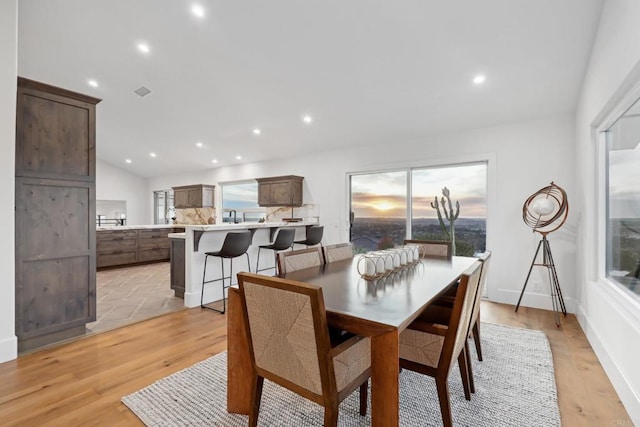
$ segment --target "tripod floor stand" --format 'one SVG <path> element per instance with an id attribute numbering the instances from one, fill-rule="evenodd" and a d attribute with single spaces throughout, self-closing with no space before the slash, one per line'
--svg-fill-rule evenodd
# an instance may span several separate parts
<path id="1" fill-rule="evenodd" d="M 556 326 L 560 327 L 559 311 L 561 311 L 565 318 L 567 313 L 560 286 L 547 235 L 547 233 L 541 233 L 543 236 L 538 245 L 523 287 L 517 304 L 515 310 L 517 312 L 524 294 L 526 287 L 531 275 L 534 266 L 546 267 L 548 272 L 553 309 L 555 313 Z M 541 248 L 542 248 L 543 259 L 542 263 L 536 263 L 537 258 Z"/>

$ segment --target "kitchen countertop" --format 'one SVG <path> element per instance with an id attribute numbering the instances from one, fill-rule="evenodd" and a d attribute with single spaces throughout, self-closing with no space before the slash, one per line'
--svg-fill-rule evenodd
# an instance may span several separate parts
<path id="1" fill-rule="evenodd" d="M 259 223 L 253 222 L 233 224 L 232 223 L 209 225 L 181 225 L 188 231 L 221 231 L 232 230 L 253 229 L 257 229 L 279 227 L 291 227 L 312 225 L 316 225 L 318 224 L 317 220 L 307 220 L 296 222 L 286 222 L 282 221 L 276 222 L 267 222 Z"/>
<path id="2" fill-rule="evenodd" d="M 140 225 L 118 226 L 97 226 L 95 231 L 102 231 L 121 230 L 144 229 L 151 229 L 174 228 L 184 228 L 184 225 L 160 224 L 155 225 Z"/>

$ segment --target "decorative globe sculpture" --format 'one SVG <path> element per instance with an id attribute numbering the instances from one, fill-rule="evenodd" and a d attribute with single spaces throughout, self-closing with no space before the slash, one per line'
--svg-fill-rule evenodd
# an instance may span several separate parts
<path id="1" fill-rule="evenodd" d="M 563 189 L 552 182 L 550 185 L 541 189 L 529 197 L 525 202 L 523 206 L 523 221 L 536 232 L 543 234 L 548 234 L 558 229 L 565 223 L 568 213 L 568 205 L 566 192 Z"/>
<path id="2" fill-rule="evenodd" d="M 552 181 L 550 185 L 541 189 L 527 198 L 523 206 L 523 221 L 536 232 L 542 235 L 528 273 L 515 310 L 517 312 L 534 266 L 547 267 L 550 284 L 552 304 L 555 315 L 556 325 L 560 327 L 559 310 L 566 316 L 566 309 L 562 295 L 560 286 L 547 235 L 552 232 L 558 230 L 566 221 L 569 209 L 566 192 Z M 542 262 L 535 262 L 542 248 Z"/>

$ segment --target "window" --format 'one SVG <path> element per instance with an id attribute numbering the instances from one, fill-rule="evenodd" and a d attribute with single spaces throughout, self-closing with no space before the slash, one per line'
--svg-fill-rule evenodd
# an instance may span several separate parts
<path id="1" fill-rule="evenodd" d="M 418 169 L 412 170 L 412 238 L 423 240 L 451 240 L 455 242 L 456 249 L 455 254 L 463 256 L 471 256 L 485 251 L 486 237 L 487 177 L 487 168 L 486 163 L 480 163 Z M 453 226 L 446 216 L 450 214 L 450 209 L 459 216 L 453 221 Z M 443 198 L 442 192 L 445 187 L 449 192 L 449 199 Z M 435 202 L 436 196 L 439 202 L 437 210 Z M 442 222 L 438 219 L 438 209 L 441 215 Z M 456 207 L 459 203 L 459 212 Z"/>
<path id="2" fill-rule="evenodd" d="M 350 239 L 357 251 L 361 252 L 389 247 L 401 244 L 405 238 L 433 240 L 455 240 L 456 254 L 470 256 L 485 250 L 486 242 L 487 178 L 487 162 L 423 168 L 373 173 L 355 174 L 350 177 L 351 203 L 351 220 Z M 445 199 L 445 207 L 442 206 L 442 191 L 446 186 L 455 215 L 457 201 L 460 207 L 457 218 L 454 218 L 453 225 L 446 218 L 445 208 L 449 211 L 449 199 Z M 442 222 L 438 219 L 438 210 L 431 206 L 437 196 Z"/>
<path id="3" fill-rule="evenodd" d="M 640 134 L 640 101 L 636 101 L 634 105 L 621 116 L 605 133 L 606 139 L 607 192 L 606 196 L 607 204 L 606 215 L 607 219 L 606 238 L 606 271 L 607 277 L 636 294 L 640 296 Z"/>
<path id="4" fill-rule="evenodd" d="M 357 252 L 365 252 L 371 250 L 389 248 L 403 243 L 406 236 L 407 200 L 407 171 L 398 171 L 355 175 L 351 175 L 351 223 L 350 240 Z"/>
<path id="5" fill-rule="evenodd" d="M 173 201 L 173 189 L 166 190 L 154 191 L 154 224 L 170 224 L 175 218 L 175 213 Z"/>
<path id="6" fill-rule="evenodd" d="M 223 222 L 234 222 L 233 210 L 235 212 L 235 219 L 239 222 L 257 222 L 265 217 L 265 209 L 258 206 L 258 183 L 254 180 L 241 182 L 221 184 L 222 198 Z"/>

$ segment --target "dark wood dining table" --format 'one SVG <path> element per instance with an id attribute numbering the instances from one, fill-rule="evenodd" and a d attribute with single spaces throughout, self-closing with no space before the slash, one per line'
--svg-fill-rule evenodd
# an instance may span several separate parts
<path id="1" fill-rule="evenodd" d="M 457 282 L 460 277 L 478 258 L 468 257 L 454 257 L 450 259 L 423 259 L 417 264 L 403 268 L 385 277 L 370 281 L 363 279 L 357 271 L 358 255 L 354 258 L 296 271 L 283 276 L 288 279 L 321 285 L 329 326 L 371 337 L 371 414 L 373 426 L 399 426 L 399 334 L 432 302 L 449 287 Z M 227 411 L 235 413 L 248 414 L 250 405 L 251 362 L 248 350 L 248 340 L 242 319 L 242 308 L 237 288 L 230 288 L 228 316 L 228 374 Z"/>

